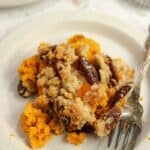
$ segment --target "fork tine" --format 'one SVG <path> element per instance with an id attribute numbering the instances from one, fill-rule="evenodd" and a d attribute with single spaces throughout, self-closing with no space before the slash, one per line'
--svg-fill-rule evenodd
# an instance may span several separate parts
<path id="1" fill-rule="evenodd" d="M 119 142 L 122 135 L 121 133 L 123 129 L 123 122 L 124 121 L 120 120 L 117 134 L 115 145 L 115 149 L 117 149 L 118 145 Z"/>
<path id="2" fill-rule="evenodd" d="M 113 129 L 110 134 L 108 138 L 108 149 L 110 147 L 112 140 L 112 139 L 114 135 L 115 129 Z"/>
<path id="3" fill-rule="evenodd" d="M 128 125 L 124 128 L 126 128 L 125 131 L 127 131 L 124 138 L 122 148 L 122 150 L 125 150 L 126 146 L 127 146 L 128 140 L 130 136 L 131 132 L 131 129 L 134 127 L 130 124 L 126 124 Z"/>
<path id="4" fill-rule="evenodd" d="M 140 135 L 141 129 L 136 125 L 134 125 L 133 130 L 132 134 L 131 132 L 132 137 L 131 137 L 129 145 L 129 149 L 134 149 L 139 133 Z"/>

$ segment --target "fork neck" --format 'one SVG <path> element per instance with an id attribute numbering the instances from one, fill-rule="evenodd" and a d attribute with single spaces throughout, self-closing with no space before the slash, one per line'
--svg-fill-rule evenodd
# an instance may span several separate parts
<path id="1" fill-rule="evenodd" d="M 137 72 L 136 73 L 134 85 L 133 90 L 133 92 L 135 92 L 139 99 L 140 95 L 140 92 L 143 79 L 149 67 L 150 63 L 150 42 L 149 45 L 146 49 L 146 55 L 143 63 L 139 65 L 138 69 L 137 67 Z"/>

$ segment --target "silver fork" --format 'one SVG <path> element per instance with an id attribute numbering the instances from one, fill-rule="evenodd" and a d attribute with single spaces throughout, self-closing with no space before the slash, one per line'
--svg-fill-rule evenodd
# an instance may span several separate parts
<path id="1" fill-rule="evenodd" d="M 119 148 L 121 150 L 133 150 L 135 146 L 137 139 L 137 138 L 141 132 L 142 126 L 142 120 L 143 108 L 142 106 L 139 102 L 141 86 L 142 82 L 144 76 L 147 71 L 150 64 L 150 25 L 149 27 L 149 35 L 145 43 L 146 56 L 143 63 L 141 64 L 137 70 L 136 75 L 135 81 L 132 89 L 128 96 L 128 101 L 126 105 L 124 106 L 124 110 L 121 116 L 120 120 L 118 124 L 118 128 L 114 129 L 110 135 L 109 134 L 108 143 L 108 147 L 112 147 L 113 139 L 115 142 L 115 144 L 113 148 L 115 149 Z"/>

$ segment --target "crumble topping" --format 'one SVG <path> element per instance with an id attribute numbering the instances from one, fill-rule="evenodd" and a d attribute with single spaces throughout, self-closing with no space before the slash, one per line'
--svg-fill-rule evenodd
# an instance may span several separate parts
<path id="1" fill-rule="evenodd" d="M 93 40 L 82 35 L 75 35 L 69 39 L 66 43 L 61 43 L 56 45 L 52 45 L 48 43 L 41 43 L 38 48 L 38 52 L 33 56 L 24 60 L 21 64 L 18 70 L 19 74 L 19 78 L 18 93 L 25 98 L 33 95 L 37 96 L 36 100 L 27 104 L 21 116 L 21 125 L 30 142 L 31 147 L 36 148 L 40 147 L 46 144 L 53 134 L 58 135 L 67 132 L 67 142 L 77 145 L 82 143 L 85 138 L 85 132 L 89 131 L 99 136 L 107 136 L 116 126 L 121 114 L 122 106 L 124 105 L 127 93 L 130 91 L 134 74 L 134 70 L 132 69 L 120 59 L 115 59 L 101 52 L 101 49 L 98 43 Z"/>

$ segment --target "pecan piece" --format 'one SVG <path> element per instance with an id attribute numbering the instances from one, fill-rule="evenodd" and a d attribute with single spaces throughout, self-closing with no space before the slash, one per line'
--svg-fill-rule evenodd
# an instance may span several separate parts
<path id="1" fill-rule="evenodd" d="M 116 68 L 114 65 L 112 60 L 111 57 L 107 56 L 106 57 L 106 64 L 108 65 L 111 72 L 110 83 L 111 85 L 115 86 L 116 84 L 117 81 L 118 83 L 118 78 Z"/>
<path id="2" fill-rule="evenodd" d="M 106 125 L 105 126 L 107 130 L 111 130 L 115 128 L 120 118 L 121 113 L 121 109 L 119 107 L 115 106 L 114 107 L 110 109 L 108 113 L 105 114 L 104 118 L 106 121 Z"/>
<path id="3" fill-rule="evenodd" d="M 39 58 L 42 60 L 46 59 L 46 55 L 47 55 L 49 51 L 40 51 L 39 54 Z"/>
<path id="4" fill-rule="evenodd" d="M 50 50 L 53 52 L 56 50 L 57 46 L 58 45 L 54 45 L 50 47 Z"/>
<path id="5" fill-rule="evenodd" d="M 110 105 L 113 106 L 121 99 L 126 96 L 129 91 L 130 91 L 131 87 L 132 86 L 128 84 L 123 86 L 122 86 L 111 99 L 110 101 Z"/>
<path id="6" fill-rule="evenodd" d="M 49 52 L 50 51 L 54 52 L 57 46 L 58 45 L 52 45 L 54 46 L 50 46 L 48 50 L 45 50 L 39 51 L 39 58 L 43 60 L 47 60 L 47 55 Z"/>
<path id="7" fill-rule="evenodd" d="M 29 97 L 29 96 L 33 95 L 33 92 L 31 92 L 23 85 L 22 81 L 19 81 L 18 88 L 17 87 L 18 93 L 19 95 L 25 98 Z"/>
<path id="8" fill-rule="evenodd" d="M 91 64 L 87 61 L 85 57 L 79 57 L 76 63 L 76 65 L 77 69 L 78 69 L 83 73 L 86 78 L 86 79 L 90 85 L 91 84 L 98 83 L 100 79 L 99 74 L 95 66 Z"/>
<path id="9" fill-rule="evenodd" d="M 90 133 L 94 132 L 94 127 L 91 125 L 87 123 L 82 127 L 81 131 L 85 132 L 86 133 Z"/>

